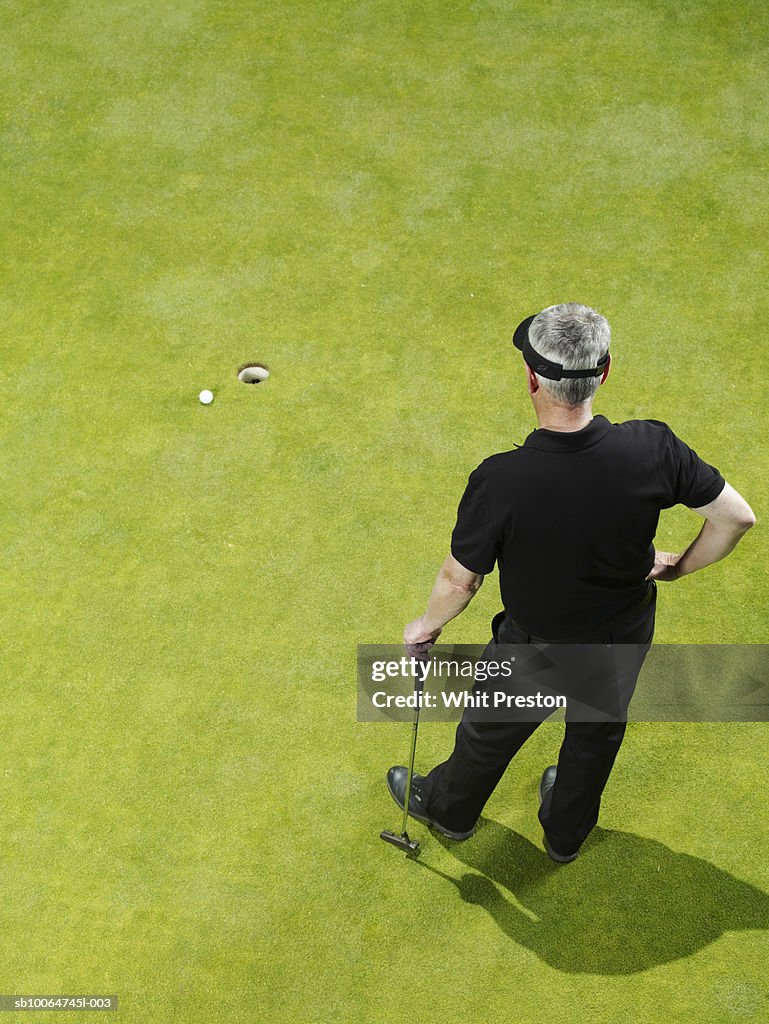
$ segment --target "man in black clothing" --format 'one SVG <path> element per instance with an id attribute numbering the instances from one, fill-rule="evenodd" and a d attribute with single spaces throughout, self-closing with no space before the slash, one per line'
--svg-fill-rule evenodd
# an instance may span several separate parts
<path id="1" fill-rule="evenodd" d="M 641 420 L 615 424 L 592 413 L 593 396 L 610 371 L 610 328 L 605 318 L 587 306 L 569 303 L 549 307 L 518 325 L 513 340 L 524 356 L 528 388 L 539 425 L 516 449 L 489 457 L 471 474 L 459 507 L 450 552 L 439 573 L 424 614 L 404 628 L 404 642 L 412 651 L 433 645 L 446 623 L 462 612 L 497 563 L 504 609 L 492 623 L 493 638 L 484 657 L 492 660 L 500 644 L 559 644 L 632 645 L 641 653 L 613 715 L 587 720 L 569 705 L 558 765 L 546 768 L 540 783 L 540 817 L 547 854 L 560 863 L 571 861 L 598 819 L 600 800 L 624 735 L 627 707 L 653 632 L 657 581 L 675 581 L 726 556 L 756 520 L 749 506 L 735 490 L 662 422 Z M 469 839 L 484 805 L 516 752 L 537 727 L 539 720 L 481 721 L 466 712 L 458 727 L 452 756 L 424 777 L 414 774 L 408 813 L 453 839 Z M 681 503 L 705 518 L 700 532 L 682 554 L 655 551 L 653 543 L 660 510 Z M 398 765 L 388 772 L 389 791 L 402 808 L 405 795 L 406 769 Z"/>

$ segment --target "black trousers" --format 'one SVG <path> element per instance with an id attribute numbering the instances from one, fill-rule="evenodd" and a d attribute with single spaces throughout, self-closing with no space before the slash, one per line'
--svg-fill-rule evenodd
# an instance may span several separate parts
<path id="1" fill-rule="evenodd" d="M 652 585 L 647 603 L 637 611 L 631 611 L 589 642 L 606 645 L 635 645 L 621 650 L 633 650 L 633 668 L 623 686 L 619 708 L 616 690 L 612 696 L 612 714 L 610 720 L 596 721 L 585 720 L 584 708 L 573 712 L 567 698 L 565 735 L 560 749 L 556 782 L 540 807 L 539 818 L 552 849 L 565 856 L 578 850 L 598 820 L 601 797 L 625 734 L 627 709 L 644 659 L 653 638 L 657 589 Z M 449 759 L 433 769 L 421 784 L 422 796 L 430 816 L 452 831 L 470 831 L 515 754 L 552 711 L 542 709 L 541 716 L 518 721 L 483 721 L 466 711 L 457 729 L 454 749 Z M 495 618 L 494 638 L 484 652 L 483 660 L 496 660 L 501 646 L 537 642 L 504 615 Z"/>

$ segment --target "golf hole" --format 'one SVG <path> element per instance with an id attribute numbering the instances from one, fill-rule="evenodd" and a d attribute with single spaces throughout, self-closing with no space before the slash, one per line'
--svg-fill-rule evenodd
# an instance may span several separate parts
<path id="1" fill-rule="evenodd" d="M 258 384 L 268 379 L 270 375 L 269 369 L 265 365 L 258 363 L 247 363 L 239 368 L 237 375 L 239 381 L 249 384 Z"/>

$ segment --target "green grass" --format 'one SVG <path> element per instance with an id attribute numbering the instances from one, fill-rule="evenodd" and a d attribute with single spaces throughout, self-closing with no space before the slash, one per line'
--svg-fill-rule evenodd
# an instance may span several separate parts
<path id="1" fill-rule="evenodd" d="M 754 1024 L 767 1020 L 766 726 L 760 725 L 633 725 L 607 792 L 601 824 L 578 863 L 556 871 L 539 848 L 535 781 L 558 747 L 559 727 L 545 725 L 526 746 L 491 801 L 477 840 L 450 849 L 422 830 L 423 864 L 410 864 L 376 837 L 399 820 L 382 784 L 385 769 L 405 756 L 407 728 L 355 723 L 355 644 L 398 642 L 403 623 L 420 612 L 447 542 L 466 475 L 486 455 L 521 441 L 534 425 L 510 331 L 523 316 L 557 300 L 587 301 L 613 322 L 615 366 L 595 408 L 613 419 L 663 418 L 749 498 L 761 521 L 767 496 L 763 346 L 767 228 L 767 8 L 759 2 L 506 3 L 341 3 L 154 0 L 14 4 L 0 3 L 0 313 L 3 665 L 0 992 L 119 992 L 124 1021 L 387 1022 L 407 1015 L 425 1022 L 474 1021 Z M 762 643 L 765 638 L 766 543 L 761 523 L 729 561 L 661 591 L 657 640 L 670 643 Z M 446 639 L 483 643 L 499 597 L 492 579 Z M 659 547 L 682 547 L 699 522 L 681 508 L 662 517 Z M 426 769 L 449 752 L 452 729 L 423 728 L 417 762 Z M 248 358 L 269 364 L 270 382 L 250 389 L 234 378 Z M 210 409 L 196 401 L 203 386 L 217 392 Z"/>

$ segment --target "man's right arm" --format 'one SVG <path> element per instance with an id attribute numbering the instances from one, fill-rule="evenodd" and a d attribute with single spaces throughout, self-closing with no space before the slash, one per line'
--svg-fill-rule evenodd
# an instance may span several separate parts
<path id="1" fill-rule="evenodd" d="M 732 551 L 742 537 L 757 522 L 751 507 L 733 487 L 726 483 L 716 499 L 701 507 L 691 509 L 706 519 L 699 534 L 683 553 L 655 552 L 655 565 L 647 578 L 663 581 L 671 581 L 699 570 L 722 559 Z"/>

